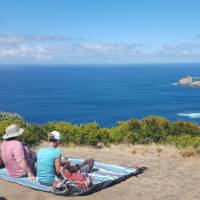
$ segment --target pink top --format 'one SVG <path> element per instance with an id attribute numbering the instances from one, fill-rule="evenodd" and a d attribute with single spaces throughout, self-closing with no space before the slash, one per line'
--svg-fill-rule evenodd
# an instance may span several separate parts
<path id="1" fill-rule="evenodd" d="M 18 163 L 22 160 L 26 159 L 25 158 L 25 155 L 22 143 L 19 141 L 15 140 L 12 140 L 8 141 L 4 141 L 2 144 L 1 148 L 2 158 L 6 168 L 11 176 L 19 177 L 27 174 L 26 173 L 21 167 L 20 167 Z"/>

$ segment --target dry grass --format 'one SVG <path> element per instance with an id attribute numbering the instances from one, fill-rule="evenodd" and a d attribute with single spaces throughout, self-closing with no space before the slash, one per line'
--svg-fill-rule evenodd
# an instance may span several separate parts
<path id="1" fill-rule="evenodd" d="M 179 150 L 173 146 L 161 145 L 147 145 L 149 146 L 141 145 L 112 145 L 109 147 L 105 147 L 97 149 L 86 147 L 76 147 L 72 146 L 66 147 L 61 147 L 62 152 L 66 155 L 75 157 L 88 158 L 92 157 L 97 160 L 130 166 L 145 167 L 149 168 L 145 172 L 137 177 L 133 177 L 121 183 L 89 196 L 77 197 L 60 197 L 50 194 L 36 191 L 1 180 L 0 181 L 0 194 L 10 200 L 48 200 L 62 200 L 66 199 L 81 200 L 89 200 L 96 199 L 94 200 L 110 199 L 121 200 L 119 199 L 128 200 L 158 200 L 162 199 L 167 200 L 200 200 L 200 193 L 198 187 L 200 180 L 200 157 L 191 149 Z"/>
<path id="2" fill-rule="evenodd" d="M 189 157 L 193 157 L 197 156 L 197 155 L 196 151 L 192 148 L 188 149 L 186 149 L 181 152 L 182 157 L 186 158 Z"/>

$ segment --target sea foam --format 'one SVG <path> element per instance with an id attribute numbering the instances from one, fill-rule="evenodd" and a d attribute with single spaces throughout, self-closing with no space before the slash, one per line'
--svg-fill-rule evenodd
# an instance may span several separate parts
<path id="1" fill-rule="evenodd" d="M 178 85 L 178 82 L 173 82 L 172 85 Z"/>
<path id="2" fill-rule="evenodd" d="M 200 113 L 178 113 L 179 116 L 193 118 L 200 118 Z"/>

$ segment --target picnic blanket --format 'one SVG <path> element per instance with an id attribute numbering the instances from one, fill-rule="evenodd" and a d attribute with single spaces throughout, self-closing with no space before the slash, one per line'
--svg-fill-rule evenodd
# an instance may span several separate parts
<path id="1" fill-rule="evenodd" d="M 63 194 L 67 196 L 69 195 L 73 196 L 78 195 L 82 195 L 92 193 L 100 190 L 104 188 L 120 182 L 134 175 L 136 175 L 143 172 L 143 170 L 139 168 L 131 168 L 124 166 L 110 164 L 98 162 L 95 161 L 94 168 L 93 172 L 90 175 L 93 181 L 92 185 L 88 190 L 81 193 L 72 193 L 70 192 Z M 37 177 L 35 181 L 31 181 L 28 177 L 22 177 L 18 178 L 12 177 L 8 174 L 6 169 L 2 168 L 1 170 L 0 168 L 0 178 L 18 184 L 37 190 L 54 193 L 55 194 L 61 194 L 58 192 L 53 191 L 51 186 L 48 186 L 40 184 L 37 179 Z M 71 158 L 69 159 L 71 163 L 76 164 L 80 163 L 84 160 L 81 159 L 77 159 Z"/>

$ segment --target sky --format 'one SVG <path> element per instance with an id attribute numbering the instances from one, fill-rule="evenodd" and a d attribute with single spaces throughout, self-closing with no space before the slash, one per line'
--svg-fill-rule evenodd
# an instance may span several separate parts
<path id="1" fill-rule="evenodd" d="M 0 64 L 56 64 L 78 64 L 85 63 L 107 64 L 148 63 L 200 63 L 200 0 L 18 0 L 0 0 Z"/>

